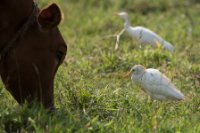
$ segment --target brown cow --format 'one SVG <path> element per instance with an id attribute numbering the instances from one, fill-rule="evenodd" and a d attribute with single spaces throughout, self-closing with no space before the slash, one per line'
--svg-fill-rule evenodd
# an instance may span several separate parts
<path id="1" fill-rule="evenodd" d="M 4 84 L 6 88 L 12 95 L 17 101 L 20 104 L 27 102 L 31 105 L 35 101 L 39 102 L 46 108 L 50 109 L 54 108 L 53 85 L 54 77 L 56 73 L 58 68 L 64 59 L 67 51 L 67 46 L 64 41 L 57 27 L 61 20 L 61 14 L 60 10 L 56 4 L 53 4 L 48 7 L 40 12 L 36 4 L 33 0 L 1 0 L 0 5 L 0 70 L 0 74 Z"/>

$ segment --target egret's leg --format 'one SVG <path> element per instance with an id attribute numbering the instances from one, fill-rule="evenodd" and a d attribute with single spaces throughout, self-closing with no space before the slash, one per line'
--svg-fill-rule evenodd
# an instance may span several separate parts
<path id="1" fill-rule="evenodd" d="M 152 97 L 150 97 L 150 105 L 153 105 L 155 99 Z"/>
<path id="2" fill-rule="evenodd" d="M 154 98 L 153 100 L 152 98 L 148 96 L 149 97 L 145 98 L 145 102 L 146 104 L 150 104 L 153 103 Z"/>
<path id="3" fill-rule="evenodd" d="M 152 97 L 150 97 L 150 102 L 153 102 L 155 99 Z"/>
<path id="4" fill-rule="evenodd" d="M 146 105 L 149 104 L 149 97 L 145 98 L 147 97 L 145 97 L 144 101 Z"/>
<path id="5" fill-rule="evenodd" d="M 125 29 L 124 28 L 119 32 L 121 33 L 117 34 L 117 36 L 115 37 L 117 37 L 115 46 L 115 50 L 117 50 L 119 46 L 119 40 L 122 34 L 124 33 Z"/>
<path id="6" fill-rule="evenodd" d="M 139 50 L 142 50 L 143 47 L 145 47 L 145 43 L 143 43 L 141 42 L 139 46 Z"/>
<path id="7" fill-rule="evenodd" d="M 142 42 L 139 46 L 139 50 L 143 49 L 142 48 Z"/>

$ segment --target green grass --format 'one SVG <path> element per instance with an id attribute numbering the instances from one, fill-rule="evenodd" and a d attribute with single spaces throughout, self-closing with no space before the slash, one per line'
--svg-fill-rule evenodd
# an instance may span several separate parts
<path id="1" fill-rule="evenodd" d="M 25 106 L 21 107 L 16 103 L 1 83 L 0 88 L 0 131 L 5 133 L 5 129 L 20 132 L 117 132 L 121 133 L 124 132 L 137 133 L 144 132 L 177 133 L 181 132 L 186 133 L 196 133 L 200 132 L 200 56 L 200 16 L 199 18 L 200 2 L 197 0 L 184 0 L 180 1 L 170 0 L 117 0 L 56 0 L 39 0 L 40 7 L 44 7 L 53 2 L 55 2 L 59 4 L 64 14 L 64 19 L 60 25 L 60 29 L 64 38 L 68 44 L 68 51 L 65 63 L 59 69 L 55 81 L 55 103 L 59 110 L 52 114 L 47 114 L 42 108 L 35 106 L 30 109 Z M 142 92 L 140 88 L 131 83 L 131 79 L 124 79 L 123 76 L 134 64 L 141 64 L 147 67 L 152 67 L 158 69 L 170 78 L 177 87 L 182 91 L 185 96 L 185 101 L 176 103 L 172 102 L 161 102 L 155 101 L 151 103 L 148 96 Z M 149 28 L 156 32 L 175 46 L 176 51 L 173 55 L 166 51 L 153 49 L 148 47 L 139 50 L 138 43 L 126 34 L 122 35 L 118 52 L 114 50 L 115 38 L 106 38 L 107 36 L 119 33 L 123 26 L 123 21 L 113 13 L 124 10 L 127 11 L 132 25 L 141 25 Z"/>

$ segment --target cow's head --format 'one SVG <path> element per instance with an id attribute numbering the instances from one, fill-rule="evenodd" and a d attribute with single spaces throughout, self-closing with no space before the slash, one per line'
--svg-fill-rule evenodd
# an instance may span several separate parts
<path id="1" fill-rule="evenodd" d="M 31 103 L 34 101 L 41 103 L 45 108 L 54 108 L 53 86 L 54 78 L 58 68 L 63 61 L 65 57 L 67 49 L 67 46 L 58 28 L 57 27 L 61 20 L 61 12 L 56 4 L 52 4 L 47 8 L 43 10 L 37 15 L 37 19 L 27 30 L 24 34 L 22 38 L 14 44 L 14 46 L 1 61 L 1 70 L 0 68 L 2 78 L 4 83 L 5 83 L 6 87 L 12 95 L 18 102 L 18 103 L 22 104 L 26 102 Z"/>

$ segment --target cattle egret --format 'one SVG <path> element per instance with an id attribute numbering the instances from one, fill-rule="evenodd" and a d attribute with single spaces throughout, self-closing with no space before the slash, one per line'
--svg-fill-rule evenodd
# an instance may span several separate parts
<path id="1" fill-rule="evenodd" d="M 144 27 L 140 26 L 138 26 L 132 27 L 129 22 L 128 15 L 126 12 L 121 12 L 116 14 L 119 16 L 125 21 L 124 28 L 119 34 L 117 37 L 117 40 L 115 48 L 116 49 L 118 48 L 118 44 L 120 35 L 125 31 L 132 37 L 136 39 L 142 44 L 150 44 L 152 47 L 157 48 L 159 43 L 164 49 L 170 50 L 168 51 L 172 52 L 174 51 L 174 47 L 168 42 L 163 39 L 158 35 L 154 32 Z"/>
<path id="2" fill-rule="evenodd" d="M 166 76 L 162 74 L 159 70 L 150 68 L 149 69 L 145 69 L 142 65 L 135 65 L 135 66 L 131 68 L 131 71 L 127 74 L 130 75 L 131 75 L 131 80 L 136 84 L 140 86 L 152 99 L 163 100 L 176 100 L 174 101 L 180 100 L 184 100 L 184 95 L 178 90 L 176 88 Z"/>

